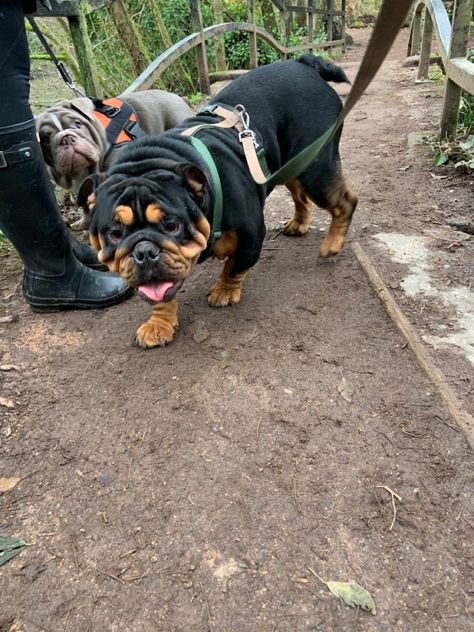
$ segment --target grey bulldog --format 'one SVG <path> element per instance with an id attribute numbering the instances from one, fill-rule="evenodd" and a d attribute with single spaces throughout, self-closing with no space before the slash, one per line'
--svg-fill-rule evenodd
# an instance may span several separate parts
<path id="1" fill-rule="evenodd" d="M 81 184 L 86 177 L 94 173 L 106 171 L 113 158 L 120 150 L 120 146 L 111 146 L 106 137 L 105 130 L 94 114 L 95 109 L 93 101 L 87 97 L 83 97 L 64 101 L 51 107 L 36 117 L 36 125 L 44 158 L 52 178 L 60 187 L 77 193 Z M 149 90 L 135 93 L 118 98 L 132 106 L 136 113 L 139 127 L 147 134 L 158 134 L 179 124 L 185 119 L 195 114 L 183 98 L 175 94 L 160 90 Z"/>

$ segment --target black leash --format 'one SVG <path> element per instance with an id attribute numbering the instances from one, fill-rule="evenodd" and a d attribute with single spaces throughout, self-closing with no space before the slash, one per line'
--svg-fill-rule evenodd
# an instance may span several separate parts
<path id="1" fill-rule="evenodd" d="M 71 88 L 77 96 L 86 96 L 73 80 L 63 63 L 57 58 L 54 52 L 41 31 L 33 17 L 29 16 L 26 16 L 33 30 L 42 44 L 63 79 L 70 89 Z"/>

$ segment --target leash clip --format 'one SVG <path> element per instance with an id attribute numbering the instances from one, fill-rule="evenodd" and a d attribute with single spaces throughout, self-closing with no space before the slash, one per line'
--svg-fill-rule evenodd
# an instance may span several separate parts
<path id="1" fill-rule="evenodd" d="M 250 120 L 249 115 L 245 108 L 242 104 L 238 104 L 235 106 L 235 110 L 238 114 L 241 122 L 244 129 L 244 131 L 250 130 Z"/>
<path id="2" fill-rule="evenodd" d="M 238 136 L 240 144 L 243 142 L 243 139 L 250 137 L 255 148 L 259 146 L 254 131 L 250 129 L 250 120 L 249 115 L 243 105 L 237 104 L 235 107 L 235 111 L 238 113 L 243 129 Z"/>

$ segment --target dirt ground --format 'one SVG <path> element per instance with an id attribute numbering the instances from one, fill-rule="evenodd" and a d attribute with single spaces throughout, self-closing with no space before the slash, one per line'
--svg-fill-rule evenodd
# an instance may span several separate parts
<path id="1" fill-rule="evenodd" d="M 427 293 L 411 296 L 403 290 L 408 265 L 394 258 L 380 235 L 400 234 L 428 239 L 430 284 L 470 288 L 474 262 L 472 238 L 449 227 L 449 221 L 473 211 L 473 178 L 433 167 L 428 147 L 406 142 L 416 132 L 436 129 L 442 94 L 440 85 L 415 83 L 416 69 L 403 66 L 408 33 L 402 32 L 378 76 L 347 121 L 342 142 L 343 166 L 361 201 L 344 252 L 333 261 L 319 262 L 316 254 L 328 217 L 318 210 L 313 231 L 301 239 L 283 237 L 280 230 L 292 207 L 284 190 L 273 193 L 267 209 L 269 232 L 261 259 L 248 278 L 240 305 L 227 310 L 208 309 L 204 294 L 221 267 L 212 261 L 200 267 L 181 292 L 180 331 L 170 347 L 145 352 L 130 345 L 135 328 L 148 317 L 149 307 L 137 297 L 106 311 L 34 315 L 20 298 L 18 265 L 5 258 L 0 275 L 3 315 L 14 314 L 14 322 L 0 325 L 0 364 L 17 368 L 0 371 L 0 396 L 12 400 L 13 408 L 1 407 L 0 477 L 24 477 L 13 490 L 0 495 L 0 534 L 22 537 L 31 545 L 0 569 L 0 632 L 346 632 L 445 632 L 474 630 L 474 521 L 472 452 L 372 290 L 349 245 L 357 239 L 367 251 L 468 411 L 473 409 L 473 368 L 464 346 L 433 344 L 434 336 L 457 332 L 459 310 Z M 376 615 L 343 605 L 309 569 L 326 580 L 355 580 L 374 595 Z M 353 79 L 370 31 L 352 31 L 355 42 L 340 62 Z"/>

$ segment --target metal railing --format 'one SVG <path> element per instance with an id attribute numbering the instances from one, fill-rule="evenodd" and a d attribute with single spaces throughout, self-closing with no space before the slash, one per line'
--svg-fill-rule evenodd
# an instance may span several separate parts
<path id="1" fill-rule="evenodd" d="M 182 39 L 159 55 L 125 90 L 122 94 L 128 94 L 136 91 L 150 88 L 167 68 L 175 62 L 184 54 L 195 47 L 202 47 L 205 41 L 222 33 L 233 31 L 248 32 L 250 36 L 250 48 L 255 50 L 254 58 L 256 59 L 256 38 L 260 38 L 265 41 L 283 57 L 302 50 L 307 50 L 311 48 L 317 48 L 321 49 L 344 45 L 345 39 L 314 43 L 305 43 L 297 46 L 287 47 L 280 43 L 264 29 L 248 22 L 230 22 L 211 26 L 194 33 Z M 198 48 L 197 52 L 198 58 L 198 67 L 200 88 L 204 93 L 209 93 L 209 74 L 206 65 L 199 63 L 199 57 L 206 55 L 205 50 L 200 52 Z"/>

